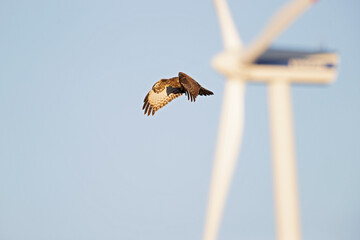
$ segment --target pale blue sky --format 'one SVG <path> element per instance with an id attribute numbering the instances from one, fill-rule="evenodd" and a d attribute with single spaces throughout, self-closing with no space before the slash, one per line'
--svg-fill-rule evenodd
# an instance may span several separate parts
<path id="1" fill-rule="evenodd" d="M 224 83 L 223 78 L 210 67 L 210 58 L 222 49 L 217 21 L 211 1 L 172 1 L 166 0 L 140 1 L 1 1 L 0 8 L 0 240 L 72 240 L 87 239 L 166 240 L 201 239 Z M 275 42 L 276 46 L 287 46 L 308 49 L 328 48 L 337 51 L 341 57 L 338 80 L 331 86 L 293 86 L 293 92 L 303 236 L 307 240 L 360 239 L 360 82 L 359 78 L 360 56 L 360 1 L 320 0 Z M 219 239 L 275 239 L 267 102 L 267 90 L 265 85 L 248 85 L 246 96 L 246 122 L 243 148 L 237 167 L 221 229 Z M 184 96 L 175 100 L 151 118 L 145 117 L 141 109 L 143 98 L 155 81 L 176 75 L 180 71 L 186 72 L 216 94 L 191 104 Z M 251 42 L 272 14 L 285 0 L 265 0 L 239 1 L 231 0 L 230 4 L 237 25 L 246 44 Z"/>

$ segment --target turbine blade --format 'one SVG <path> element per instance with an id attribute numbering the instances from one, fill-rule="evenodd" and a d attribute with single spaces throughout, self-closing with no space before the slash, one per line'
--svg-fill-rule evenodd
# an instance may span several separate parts
<path id="1" fill-rule="evenodd" d="M 256 60 L 256 58 L 264 52 L 275 38 L 285 30 L 292 22 L 312 4 L 317 0 L 294 0 L 286 5 L 277 12 L 272 19 L 265 29 L 255 41 L 250 46 L 244 53 L 242 60 L 247 63 L 250 63 Z"/>
<path id="2" fill-rule="evenodd" d="M 236 27 L 232 19 L 232 17 L 228 6 L 226 0 L 214 0 L 214 3 L 218 17 L 222 35 L 224 47 L 227 50 L 240 50 L 242 47 L 242 42 L 240 37 L 236 29 Z"/>
<path id="3" fill-rule="evenodd" d="M 209 199 L 205 226 L 204 233 L 204 240 L 215 240 L 217 236 L 227 196 L 237 159 L 240 147 L 244 124 L 244 103 L 245 83 L 244 79 L 236 78 L 232 79 L 231 78 L 226 81 L 225 86 L 224 96 L 221 116 L 216 150 L 211 183 L 209 195 Z"/>

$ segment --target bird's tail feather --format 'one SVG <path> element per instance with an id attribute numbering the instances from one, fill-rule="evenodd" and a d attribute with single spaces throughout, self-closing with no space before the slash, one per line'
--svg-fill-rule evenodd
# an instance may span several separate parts
<path id="1" fill-rule="evenodd" d="M 213 92 L 202 87 L 201 87 L 199 91 L 199 95 L 204 96 L 213 95 L 214 93 Z"/>

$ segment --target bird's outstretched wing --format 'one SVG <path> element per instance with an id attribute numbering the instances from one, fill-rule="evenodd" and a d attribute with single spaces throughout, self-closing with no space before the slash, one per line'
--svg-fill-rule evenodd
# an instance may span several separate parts
<path id="1" fill-rule="evenodd" d="M 150 115 L 150 114 L 154 115 L 156 111 L 163 107 L 174 99 L 180 96 L 184 93 L 177 77 L 169 79 L 163 79 L 154 84 L 152 88 L 146 96 L 144 100 L 143 111 L 144 109 L 144 114 Z"/>
<path id="2" fill-rule="evenodd" d="M 204 88 L 197 82 L 192 78 L 186 74 L 182 72 L 179 72 L 179 81 L 182 86 L 183 86 L 185 94 L 188 96 L 188 100 L 195 101 L 197 96 L 200 95 L 205 95 L 203 96 L 212 95 L 214 93 Z"/>

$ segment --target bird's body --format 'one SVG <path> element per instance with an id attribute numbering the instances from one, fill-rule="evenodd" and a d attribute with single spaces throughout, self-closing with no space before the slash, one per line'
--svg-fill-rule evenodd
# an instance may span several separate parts
<path id="1" fill-rule="evenodd" d="M 150 114 L 154 115 L 156 111 L 163 107 L 174 99 L 180 96 L 184 93 L 188 96 L 188 100 L 195 101 L 198 95 L 212 95 L 214 93 L 204 88 L 192 78 L 184 73 L 179 72 L 179 76 L 168 79 L 162 79 L 155 83 L 152 88 L 146 96 L 144 100 L 143 111 L 144 109 L 144 114 L 150 115 Z"/>

